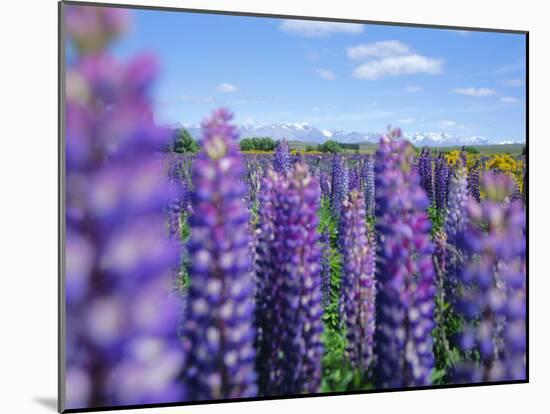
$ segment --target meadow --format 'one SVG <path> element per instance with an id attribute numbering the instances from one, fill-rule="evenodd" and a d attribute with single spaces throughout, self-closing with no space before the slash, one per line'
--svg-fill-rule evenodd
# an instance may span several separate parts
<path id="1" fill-rule="evenodd" d="M 291 150 L 288 142 L 281 141 L 273 154 L 235 154 L 243 163 L 244 205 L 249 219 L 251 251 L 256 312 L 256 346 L 260 396 L 302 392 L 360 391 L 374 388 L 517 380 L 525 376 L 524 356 L 521 352 L 505 363 L 508 354 L 517 352 L 506 348 L 504 337 L 507 323 L 518 324 L 517 314 L 508 321 L 506 306 L 517 306 L 516 299 L 525 299 L 525 280 L 514 288 L 501 285 L 502 271 L 509 265 L 524 276 L 525 254 L 523 196 L 524 164 L 522 158 L 505 155 L 479 156 L 454 149 L 446 153 L 425 149 L 416 157 L 410 145 L 389 133 L 380 143 L 375 154 L 356 154 L 312 155 Z M 302 335 L 306 349 L 294 349 L 298 364 L 311 364 L 299 382 L 306 384 L 315 378 L 315 386 L 284 389 L 285 353 L 275 357 L 262 348 L 293 349 L 288 343 L 273 344 L 281 334 L 272 330 L 285 320 L 284 315 L 293 300 L 307 301 L 308 308 L 294 308 L 305 320 L 297 322 L 302 331 L 292 331 L 292 335 Z M 183 184 L 185 196 L 169 227 L 185 244 L 192 240 L 193 229 L 188 223 L 193 214 L 193 155 L 175 154 L 169 160 L 172 180 Z M 508 233 L 516 242 L 522 259 L 510 257 L 497 246 L 484 245 L 500 238 Z M 300 298 L 285 298 L 285 293 L 273 294 L 295 283 L 303 289 L 311 284 L 317 289 Z M 280 258 L 302 269 L 302 273 L 288 269 L 273 250 L 291 241 L 295 242 Z M 180 271 L 184 288 L 194 283 L 188 265 L 194 260 L 191 254 Z M 310 256 L 298 254 L 305 240 L 318 244 Z M 476 274 L 481 271 L 481 261 L 490 275 L 486 285 L 480 286 Z M 322 348 L 315 362 L 307 360 L 307 346 Z M 316 194 L 314 200 L 293 205 L 291 199 L 300 197 L 304 200 L 308 191 Z M 305 325 L 317 328 L 319 337 L 307 338 L 311 334 Z M 490 302 L 498 292 L 500 307 L 493 309 Z M 422 322 L 410 320 L 416 311 L 426 318 Z M 273 209 L 277 199 L 284 212 L 279 216 Z M 502 215 L 500 223 L 491 223 L 491 214 Z M 424 351 L 410 356 L 411 345 Z M 395 337 L 396 330 L 403 329 L 403 341 Z M 270 308 L 277 306 L 280 314 L 272 314 Z M 308 265 L 316 268 L 311 276 L 307 271 Z M 290 206 L 301 213 L 296 217 Z M 278 230 L 282 239 L 276 242 Z M 424 296 L 416 297 L 420 289 Z"/>
<path id="2" fill-rule="evenodd" d="M 500 144 L 498 145 L 476 145 L 469 147 L 475 151 L 475 153 L 482 155 L 489 156 L 497 154 L 507 154 L 513 156 L 522 156 L 525 146 L 524 144 Z M 370 143 L 359 143 L 359 153 L 364 154 L 374 154 L 378 145 Z M 289 141 L 290 150 L 305 151 L 307 146 L 312 144 L 306 142 L 298 141 Z M 461 150 L 462 146 L 443 146 L 439 147 L 434 147 L 433 151 L 447 153 L 454 151 Z M 343 152 L 352 154 L 357 151 L 344 149 Z"/>

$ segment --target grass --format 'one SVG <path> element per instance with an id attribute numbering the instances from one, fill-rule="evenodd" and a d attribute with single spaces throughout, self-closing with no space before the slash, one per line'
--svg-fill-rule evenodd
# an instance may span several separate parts
<path id="1" fill-rule="evenodd" d="M 480 155 L 508 154 L 513 155 L 521 155 L 523 150 L 524 144 L 504 144 L 500 145 L 485 145 L 469 146 L 478 150 Z M 359 153 L 364 154 L 372 154 L 376 151 L 377 145 L 376 143 L 360 143 Z M 305 151 L 306 146 L 316 144 L 300 141 L 289 141 L 290 148 L 302 151 Z M 431 147 L 435 151 L 449 152 L 453 150 L 460 150 L 462 146 L 446 146 L 444 147 Z M 343 153 L 350 154 L 354 154 L 355 150 L 344 150 Z"/>

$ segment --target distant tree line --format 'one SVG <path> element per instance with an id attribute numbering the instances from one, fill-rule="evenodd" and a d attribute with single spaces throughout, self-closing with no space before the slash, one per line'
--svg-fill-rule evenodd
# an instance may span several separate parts
<path id="1" fill-rule="evenodd" d="M 197 153 L 200 149 L 200 148 L 197 142 L 185 128 L 179 128 L 174 130 L 172 142 L 170 146 L 167 150 L 171 152 L 182 153 Z M 255 150 L 264 151 L 274 151 L 277 142 L 268 137 L 253 137 L 251 138 L 245 138 L 240 141 L 240 149 L 243 151 L 251 151 Z"/>
<path id="2" fill-rule="evenodd" d="M 200 149 L 197 142 L 185 128 L 179 128 L 174 130 L 172 142 L 166 151 L 180 153 L 197 153 Z M 358 152 L 360 148 L 360 144 L 356 143 L 339 143 L 334 140 L 328 140 L 323 143 L 318 145 L 312 144 L 305 145 L 305 152 L 316 152 L 329 153 L 333 154 L 342 152 L 344 150 L 353 150 Z M 240 149 L 243 151 L 273 151 L 278 142 L 269 137 L 251 137 L 240 140 Z M 462 146 L 462 151 L 472 154 L 479 154 L 478 148 L 471 146 Z M 524 145 L 521 153 L 526 156 L 526 148 Z M 414 147 L 415 152 L 420 152 L 420 148 Z M 444 149 L 443 153 L 449 152 Z"/>
<path id="3" fill-rule="evenodd" d="M 200 149 L 197 142 L 190 134 L 185 128 L 179 128 L 174 130 L 172 143 L 168 151 L 179 153 L 197 153 Z"/>
<path id="4" fill-rule="evenodd" d="M 470 146 L 463 146 L 462 149 L 464 152 L 472 154 L 478 154 L 480 153 L 478 149 L 474 147 Z"/>
<path id="5" fill-rule="evenodd" d="M 343 148 L 351 148 L 352 144 L 341 144 L 336 141 L 332 140 L 326 140 L 323 144 L 315 145 L 305 145 L 305 152 L 312 152 L 333 153 L 340 153 Z M 359 147 L 359 144 L 356 144 L 358 151 Z M 349 147 L 344 147 L 344 145 L 349 145 Z"/>
<path id="6" fill-rule="evenodd" d="M 268 137 L 253 137 L 249 138 L 245 138 L 240 141 L 240 149 L 243 151 L 272 151 L 275 149 L 277 142 L 272 139 Z"/>
<path id="7" fill-rule="evenodd" d="M 360 148 L 360 144 L 356 143 L 341 143 L 339 144 L 342 149 L 359 150 Z"/>
<path id="8" fill-rule="evenodd" d="M 342 150 L 342 145 L 337 142 L 337 141 L 332 140 L 328 140 L 323 143 L 324 144 L 319 144 L 317 148 L 319 152 L 328 153 L 340 153 Z"/>

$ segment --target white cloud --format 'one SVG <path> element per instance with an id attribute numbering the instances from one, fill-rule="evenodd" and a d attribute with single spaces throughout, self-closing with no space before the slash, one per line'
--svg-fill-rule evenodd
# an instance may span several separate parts
<path id="1" fill-rule="evenodd" d="M 311 110 L 314 112 L 319 112 L 320 110 L 320 108 L 319 107 L 315 107 Z"/>
<path id="2" fill-rule="evenodd" d="M 405 119 L 399 119 L 396 123 L 404 125 L 412 123 L 416 120 L 413 118 L 403 118 Z"/>
<path id="3" fill-rule="evenodd" d="M 230 93 L 238 91 L 238 89 L 235 85 L 228 83 L 222 83 L 218 85 L 217 90 L 219 92 L 226 93 Z"/>
<path id="4" fill-rule="evenodd" d="M 519 87 L 523 86 L 523 80 L 521 79 L 508 79 L 506 80 L 502 81 L 503 85 L 510 87 Z"/>
<path id="5" fill-rule="evenodd" d="M 330 70 L 326 69 L 317 69 L 317 74 L 322 78 L 326 80 L 332 80 L 336 79 L 336 77 L 334 73 Z"/>
<path id="6" fill-rule="evenodd" d="M 296 20 L 283 20 L 280 24 L 280 29 L 288 33 L 294 34 L 306 37 L 324 37 L 335 33 L 354 34 L 362 33 L 364 29 L 364 25 L 351 23 L 329 22 L 318 21 Z"/>
<path id="7" fill-rule="evenodd" d="M 499 101 L 502 103 L 517 103 L 518 101 L 518 99 L 514 97 L 506 96 L 502 97 L 501 97 Z"/>
<path id="8" fill-rule="evenodd" d="M 457 125 L 455 121 L 449 120 L 443 120 L 438 123 L 440 127 L 445 128 L 453 127 Z"/>
<path id="9" fill-rule="evenodd" d="M 416 74 L 427 74 L 436 75 L 442 73 L 443 60 L 431 58 L 416 54 L 401 56 L 389 57 L 364 63 L 357 67 L 353 72 L 353 76 L 360 79 L 374 80 L 389 76 L 409 75 Z"/>
<path id="10" fill-rule="evenodd" d="M 453 93 L 474 97 L 483 97 L 493 95 L 497 92 L 493 89 L 489 88 L 480 88 L 468 87 L 466 88 L 456 88 L 452 90 Z"/>
<path id="11" fill-rule="evenodd" d="M 385 40 L 387 41 L 382 41 L 349 47 L 346 49 L 348 57 L 353 60 L 363 60 L 367 58 L 384 58 L 407 54 L 411 53 L 411 49 L 408 45 L 395 40 Z"/>
<path id="12" fill-rule="evenodd" d="M 410 85 L 405 88 L 405 90 L 406 92 L 411 93 L 415 93 L 421 91 L 423 88 L 420 86 L 414 85 Z"/>

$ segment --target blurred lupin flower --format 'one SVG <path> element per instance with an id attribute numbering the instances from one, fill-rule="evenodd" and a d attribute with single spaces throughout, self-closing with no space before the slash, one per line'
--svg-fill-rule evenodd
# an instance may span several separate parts
<path id="1" fill-rule="evenodd" d="M 130 21 L 130 16 L 127 10 L 121 8 L 78 5 L 69 5 L 64 8 L 65 12 L 65 25 L 67 37 L 73 42 L 80 54 L 88 54 L 100 52 L 114 39 L 124 33 L 128 29 Z"/>
<path id="2" fill-rule="evenodd" d="M 516 181 L 514 180 L 513 182 L 514 188 L 509 198 L 513 201 L 519 200 L 523 200 L 523 195 Z"/>
<path id="3" fill-rule="evenodd" d="M 304 163 L 304 157 L 302 152 L 298 151 L 297 150 L 292 158 L 292 163 Z"/>
<path id="4" fill-rule="evenodd" d="M 177 334 L 181 304 L 174 291 L 171 270 L 179 261 L 178 245 L 166 235 L 162 210 L 175 199 L 167 179 L 160 151 L 170 140 L 170 132 L 153 124 L 149 90 L 156 75 L 156 61 L 150 56 L 141 56 L 123 64 L 101 50 L 107 42 L 122 30 L 126 18 L 120 10 L 91 6 L 64 6 L 68 40 L 74 42 L 79 49 L 78 60 L 68 68 L 66 76 L 66 285 L 67 320 L 66 325 L 66 408 L 82 408 L 181 401 L 186 396 L 178 378 L 182 371 L 184 357 Z M 91 37 L 110 34 L 96 43 Z"/>
<path id="5" fill-rule="evenodd" d="M 482 363 L 466 362 L 457 367 L 454 380 L 469 382 L 481 382 L 525 379 L 526 371 L 525 363 L 526 341 L 526 261 L 525 212 L 521 202 L 507 200 L 513 187 L 512 179 L 504 174 L 494 174 L 487 172 L 482 176 L 482 189 L 488 198 L 479 204 L 473 198 L 468 201 L 467 207 L 470 223 L 460 235 L 459 241 L 461 248 L 476 260 L 471 260 L 463 267 L 460 277 L 466 293 L 459 303 L 459 309 L 466 322 L 460 338 L 460 345 L 463 351 L 478 350 Z"/>
<path id="6" fill-rule="evenodd" d="M 486 199 L 498 202 L 503 202 L 510 199 L 517 187 L 516 183 L 511 177 L 504 173 L 498 172 L 492 172 L 486 171 L 482 177 L 482 188 L 485 193 Z"/>
<path id="7" fill-rule="evenodd" d="M 254 306 L 253 301 L 254 287 L 251 269 L 249 215 L 245 205 L 246 189 L 243 183 L 244 168 L 237 142 L 238 133 L 236 128 L 228 122 L 233 118 L 228 111 L 221 109 L 214 112 L 211 118 L 203 122 L 203 137 L 200 143 L 201 149 L 193 164 L 192 175 L 194 190 L 191 196 L 193 213 L 189 220 L 191 231 L 188 248 L 191 257 L 189 293 L 183 330 L 183 343 L 187 358 L 185 377 L 189 400 L 208 400 L 250 397 L 257 395 L 256 376 L 254 365 L 255 357 L 253 319 Z"/>
<path id="8" fill-rule="evenodd" d="M 392 131 L 391 136 L 382 136 L 376 156 L 376 228 L 378 237 L 377 288 L 375 347 L 376 360 L 375 365 L 376 385 L 383 388 L 428 385 L 431 381 L 431 373 L 435 363 L 433 354 L 431 333 L 434 326 L 434 305 L 435 283 L 432 259 L 433 247 L 430 237 L 430 222 L 426 212 L 429 202 L 425 192 L 421 187 L 419 176 L 413 168 L 413 148 L 408 142 L 394 139 L 401 134 Z"/>

